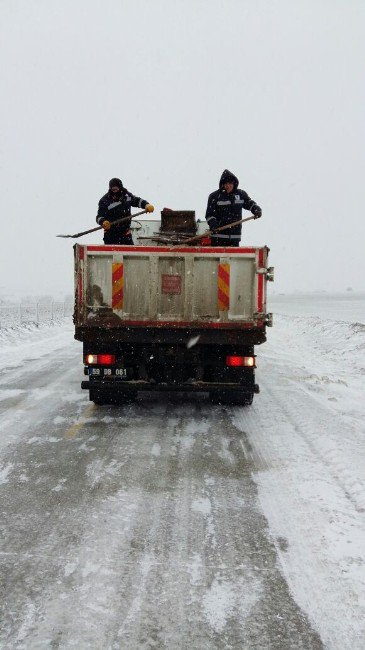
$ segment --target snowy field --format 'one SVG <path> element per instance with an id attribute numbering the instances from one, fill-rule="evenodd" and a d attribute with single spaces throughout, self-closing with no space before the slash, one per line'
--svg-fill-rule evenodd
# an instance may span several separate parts
<path id="1" fill-rule="evenodd" d="M 269 299 L 268 310 L 279 314 L 283 314 L 299 316 L 313 316 L 321 318 L 325 320 L 334 320 L 365 324 L 365 293 L 356 292 L 346 292 L 348 293 L 336 294 L 319 293 L 317 294 L 302 294 L 290 295 L 276 294 L 270 295 Z"/>
<path id="2" fill-rule="evenodd" d="M 0 340 L 0 413 L 1 437 L 0 484 L 3 518 L 1 525 L 2 591 L 0 646 L 19 648 L 240 648 L 321 648 L 362 650 L 365 646 L 365 399 L 365 296 L 273 296 L 268 309 L 274 312 L 274 327 L 268 330 L 268 343 L 258 348 L 257 380 L 262 390 L 250 408 L 212 406 L 203 398 L 144 397 L 129 407 L 94 407 L 79 387 L 82 379 L 81 345 L 73 340 L 72 323 L 4 331 Z"/>

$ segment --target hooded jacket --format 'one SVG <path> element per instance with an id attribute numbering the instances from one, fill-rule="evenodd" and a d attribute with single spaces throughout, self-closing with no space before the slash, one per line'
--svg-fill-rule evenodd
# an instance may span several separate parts
<path id="1" fill-rule="evenodd" d="M 121 218 L 131 215 L 131 207 L 138 207 L 143 209 L 147 206 L 148 201 L 144 200 L 139 197 L 135 196 L 124 187 L 121 181 L 119 181 L 120 187 L 120 191 L 116 194 L 112 193 L 110 189 L 100 200 L 98 206 L 98 212 L 96 218 L 97 224 L 102 225 L 103 221 L 107 220 L 111 223 Z M 118 243 L 115 241 L 110 241 L 124 236 L 130 227 L 131 220 L 127 221 L 114 227 L 110 231 L 106 231 L 104 235 L 104 243 Z"/>
<path id="2" fill-rule="evenodd" d="M 249 197 L 246 191 L 238 189 L 239 181 L 237 177 L 226 168 L 222 174 L 219 183 L 219 189 L 209 195 L 206 216 L 209 227 L 213 229 L 218 227 L 227 225 L 231 223 L 242 219 L 242 209 L 251 210 L 257 205 L 255 201 Z M 224 244 L 224 240 L 232 239 L 236 239 L 238 244 L 241 237 L 242 224 L 239 225 L 215 235 L 214 236 Z M 227 182 L 232 182 L 234 186 L 233 191 L 228 195 L 223 186 Z"/>

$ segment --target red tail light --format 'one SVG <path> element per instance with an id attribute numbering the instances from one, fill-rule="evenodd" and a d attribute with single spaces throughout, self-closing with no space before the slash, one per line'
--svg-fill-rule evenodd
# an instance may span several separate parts
<path id="1" fill-rule="evenodd" d="M 227 356 L 226 359 L 226 365 L 230 367 L 256 367 L 255 364 L 255 357 L 253 356 L 243 357 L 245 356 Z"/>
<path id="2" fill-rule="evenodd" d="M 85 364 L 88 365 L 114 365 L 115 363 L 115 355 L 107 354 L 89 354 L 85 356 Z"/>

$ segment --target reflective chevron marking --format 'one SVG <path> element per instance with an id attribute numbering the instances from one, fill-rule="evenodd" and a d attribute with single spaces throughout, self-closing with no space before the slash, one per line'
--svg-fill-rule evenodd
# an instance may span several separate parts
<path id="1" fill-rule="evenodd" d="M 218 307 L 219 311 L 228 311 L 229 307 L 230 281 L 230 264 L 218 264 Z"/>
<path id="2" fill-rule="evenodd" d="M 118 310 L 123 309 L 124 287 L 124 272 L 123 263 L 112 263 L 112 308 Z"/>

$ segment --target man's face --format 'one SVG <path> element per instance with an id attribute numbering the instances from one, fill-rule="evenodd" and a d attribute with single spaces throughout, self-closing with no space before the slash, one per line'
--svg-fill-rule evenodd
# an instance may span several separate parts
<path id="1" fill-rule="evenodd" d="M 227 194 L 231 193 L 233 191 L 234 187 L 234 183 L 232 182 L 225 182 L 223 186 Z"/>
<path id="2" fill-rule="evenodd" d="M 119 192 L 120 190 L 121 189 L 117 186 L 113 186 L 110 188 L 112 193 L 115 194 Z"/>

